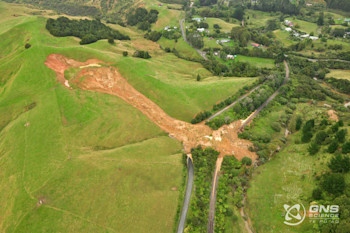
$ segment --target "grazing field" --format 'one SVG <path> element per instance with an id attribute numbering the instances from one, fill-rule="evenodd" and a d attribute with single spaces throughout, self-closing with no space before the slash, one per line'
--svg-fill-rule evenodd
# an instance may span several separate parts
<path id="1" fill-rule="evenodd" d="M 273 68 L 274 66 L 274 60 L 272 59 L 263 58 L 255 57 L 250 57 L 241 55 L 237 55 L 236 60 L 237 61 L 241 62 L 245 62 L 249 63 L 258 67 Z"/>
<path id="2" fill-rule="evenodd" d="M 346 79 L 350 81 L 350 70 L 333 69 L 329 71 L 331 72 L 327 74 L 326 77 L 331 77 L 339 79 Z"/>
<path id="3" fill-rule="evenodd" d="M 296 42 L 294 42 L 290 39 L 289 38 L 290 33 L 284 30 L 278 29 L 279 30 L 275 30 L 274 33 L 277 39 L 278 40 L 283 43 L 284 46 L 289 46 Z"/>
<path id="4" fill-rule="evenodd" d="M 254 26 L 262 27 L 260 26 L 266 26 L 267 21 L 273 19 L 278 19 L 279 15 L 278 13 L 271 13 L 260 11 L 247 9 L 245 12 L 246 12 L 246 16 L 249 17 L 248 23 L 253 25 Z"/>
<path id="5" fill-rule="evenodd" d="M 1 19 L 0 30 L 0 134 L 0 193 L 5 194 L 0 197 L 0 232 L 142 232 L 146 229 L 151 232 L 170 232 L 174 229 L 176 212 L 182 183 L 181 144 L 167 136 L 163 131 L 139 111 L 119 98 L 104 94 L 79 90 L 68 90 L 57 82 L 55 73 L 44 65 L 47 56 L 55 52 L 82 61 L 93 58 L 99 59 L 117 67 L 120 73 L 137 89 L 162 107 L 167 113 L 176 118 L 190 120 L 194 114 L 235 93 L 241 87 L 255 80 L 248 78 L 226 78 L 214 77 L 198 63 L 183 60 L 160 49 L 158 44 L 145 39 L 131 28 L 124 28 L 131 37 L 132 41 L 117 41 L 111 46 L 105 39 L 89 45 L 81 46 L 75 37 L 54 38 L 45 29 L 46 18 L 27 14 L 31 9 L 20 8 L 0 2 L 0 9 L 6 17 Z M 147 60 L 131 57 L 136 49 L 148 50 L 153 58 Z M 123 51 L 129 51 L 129 57 L 122 57 Z M 179 49 L 187 44 L 178 40 Z M 26 43 L 32 44 L 28 50 L 23 47 Z M 202 77 L 200 82 L 195 81 L 198 74 Z M 14 11 L 21 16 L 13 16 Z"/>
<path id="6" fill-rule="evenodd" d="M 220 30 L 223 32 L 231 32 L 231 29 L 234 27 L 240 26 L 239 25 L 226 22 L 224 20 L 217 18 L 207 18 L 205 22 L 209 24 L 209 30 L 212 31 L 214 30 L 213 24 L 218 24 L 221 28 Z"/>

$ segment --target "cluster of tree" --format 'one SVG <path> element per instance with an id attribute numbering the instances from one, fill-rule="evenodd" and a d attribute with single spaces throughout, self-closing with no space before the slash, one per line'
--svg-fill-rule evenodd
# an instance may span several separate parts
<path id="1" fill-rule="evenodd" d="M 329 8 L 338 9 L 346 11 L 348 11 L 349 13 L 350 9 L 350 2 L 347 0 L 326 0 L 327 4 L 327 5 Z"/>
<path id="2" fill-rule="evenodd" d="M 101 11 L 97 8 L 93 6 L 88 6 L 81 3 L 65 0 L 58 1 L 56 0 L 47 0 L 43 1 L 37 0 L 25 0 L 21 1 L 17 0 L 4 0 L 7 2 L 14 2 L 19 3 L 23 2 L 31 4 L 56 11 L 58 13 L 62 13 L 73 16 L 97 16 L 101 14 Z"/>
<path id="3" fill-rule="evenodd" d="M 240 27 L 233 27 L 231 31 L 231 38 L 240 43 L 240 46 L 244 47 L 247 46 L 248 42 L 251 41 L 251 40 L 266 46 L 269 46 L 274 43 L 274 41 L 275 35 L 270 31 L 271 32 L 266 32 L 261 29 L 252 29 Z M 269 24 L 267 28 L 270 28 Z"/>
<path id="4" fill-rule="evenodd" d="M 247 93 L 248 91 L 252 89 L 256 86 L 261 83 L 266 79 L 263 78 L 259 78 L 253 83 L 249 85 L 247 85 L 240 89 L 233 95 L 222 101 L 217 104 L 214 104 L 211 111 L 206 111 L 198 113 L 191 121 L 192 124 L 195 124 L 207 119 L 214 113 L 222 109 L 231 104 L 240 97 Z"/>
<path id="5" fill-rule="evenodd" d="M 164 30 L 162 33 L 162 36 L 168 39 L 173 40 L 173 39 L 175 40 L 179 39 L 182 35 L 181 35 L 180 31 L 173 29 L 169 31 L 168 30 Z"/>
<path id="6" fill-rule="evenodd" d="M 252 9 L 264 11 L 269 12 L 277 12 L 279 11 L 285 14 L 291 14 L 296 15 L 300 13 L 300 10 L 304 3 L 304 1 L 299 1 L 299 3 L 295 2 L 297 1 L 282 0 L 259 0 L 256 4 L 252 5 Z"/>
<path id="7" fill-rule="evenodd" d="M 192 124 L 196 124 L 201 122 L 206 119 L 207 119 L 213 114 L 209 111 L 205 111 L 198 113 L 191 121 Z"/>
<path id="8" fill-rule="evenodd" d="M 218 3 L 217 2 L 217 0 L 199 0 L 199 4 L 202 6 L 208 6 L 214 4 Z"/>
<path id="9" fill-rule="evenodd" d="M 191 152 L 193 160 L 194 170 L 194 190 L 191 197 L 190 210 L 186 222 L 186 229 L 190 232 L 207 232 L 208 213 L 210 196 L 212 179 L 213 174 L 215 167 L 216 160 L 219 154 L 220 153 L 211 148 L 202 149 L 201 147 L 192 148 Z"/>
<path id="10" fill-rule="evenodd" d="M 263 73 L 263 69 L 258 69 L 257 67 L 253 66 L 248 63 L 240 62 L 234 62 L 230 64 L 224 64 L 214 59 L 213 59 L 208 60 L 203 62 L 203 66 L 214 74 L 217 75 L 229 77 L 231 76 L 242 77 L 255 77 Z"/>
<path id="11" fill-rule="evenodd" d="M 144 37 L 147 39 L 151 40 L 155 42 L 159 40 L 161 37 L 162 35 L 163 34 L 157 31 L 152 31 L 147 33 L 146 33 Z"/>
<path id="12" fill-rule="evenodd" d="M 140 8 L 142 7 L 138 8 L 137 8 L 134 13 L 130 13 L 127 18 L 127 24 L 133 26 L 137 25 L 140 30 L 148 31 L 151 27 L 151 24 L 156 22 L 157 21 L 159 12 L 157 10 L 153 9 L 152 8 L 149 12 L 144 8 Z"/>
<path id="13" fill-rule="evenodd" d="M 237 221 L 237 217 L 234 213 L 234 209 L 227 204 L 232 201 L 234 205 L 238 207 L 242 207 L 243 193 L 243 187 L 247 182 L 247 178 L 240 174 L 245 174 L 246 168 L 242 166 L 243 160 L 250 159 L 246 157 L 242 160 L 242 163 L 237 160 L 234 156 L 225 156 L 222 163 L 221 168 L 220 181 L 218 185 L 217 192 L 217 200 L 215 208 L 215 228 L 214 232 L 225 232 L 227 216 L 232 221 Z"/>
<path id="14" fill-rule="evenodd" d="M 46 25 L 47 30 L 53 35 L 58 37 L 73 36 L 81 38 L 80 44 L 87 44 L 95 42 L 101 39 L 106 39 L 111 38 L 121 40 L 130 40 L 129 36 L 124 35 L 118 31 L 114 30 L 97 20 L 87 20 L 89 19 L 81 20 L 71 20 L 65 17 L 60 17 L 57 19 L 48 19 Z"/>
<path id="15" fill-rule="evenodd" d="M 302 130 L 301 142 L 306 143 L 310 143 L 308 148 L 308 152 L 312 155 L 317 154 L 321 148 L 322 145 L 328 145 L 326 151 L 329 153 L 334 153 L 339 150 L 341 144 L 343 144 L 341 152 L 345 154 L 348 153 L 348 147 L 347 143 L 344 144 L 347 133 L 346 129 L 339 130 L 339 128 L 344 126 L 343 120 L 332 125 L 325 119 L 322 120 L 319 125 L 315 126 L 315 122 L 313 118 L 312 120 L 307 121 Z"/>
<path id="16" fill-rule="evenodd" d="M 337 79 L 330 77 L 332 78 L 327 78 L 326 81 L 329 84 L 334 88 L 338 90 L 338 91 L 346 94 L 350 94 L 350 81 L 345 79 Z"/>
<path id="17" fill-rule="evenodd" d="M 203 48 L 204 44 L 202 36 L 199 33 L 195 32 L 192 32 L 188 33 L 186 37 L 187 37 L 187 39 L 192 46 L 199 49 Z"/>
<path id="18" fill-rule="evenodd" d="M 271 75 L 267 77 L 265 82 L 260 88 L 256 90 L 243 100 L 240 102 L 235 104 L 232 109 L 230 116 L 217 117 L 210 121 L 205 124 L 214 129 L 219 129 L 222 125 L 231 123 L 234 120 L 240 119 L 244 119 L 249 116 L 252 112 L 262 105 L 273 93 L 276 90 L 282 85 L 285 76 L 274 74 L 276 75 Z"/>
<path id="19" fill-rule="evenodd" d="M 133 57 L 137 57 L 145 59 L 147 59 L 151 58 L 150 54 L 146 51 L 144 51 L 136 50 L 133 55 Z"/>

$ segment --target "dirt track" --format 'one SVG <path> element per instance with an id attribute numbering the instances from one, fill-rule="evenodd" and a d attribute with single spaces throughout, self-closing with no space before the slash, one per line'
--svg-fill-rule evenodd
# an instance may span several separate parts
<path id="1" fill-rule="evenodd" d="M 52 54 L 47 57 L 46 65 L 56 72 L 58 81 L 63 84 L 66 88 L 70 88 L 68 82 L 64 77 L 64 71 L 70 67 L 81 68 L 80 72 L 70 82 L 85 90 L 95 91 L 114 95 L 119 97 L 139 110 L 156 124 L 171 136 L 183 143 L 185 153 L 190 153 L 191 149 L 200 145 L 204 147 L 211 147 L 220 152 L 220 156 L 229 155 L 233 155 L 240 160 L 245 156 L 250 157 L 253 161 L 257 158 L 256 154 L 247 149 L 253 144 L 246 140 L 239 139 L 237 135 L 238 129 L 241 125 L 240 121 L 234 122 L 229 125 L 225 125 L 219 129 L 214 131 L 206 125 L 200 124 L 195 125 L 175 119 L 166 114 L 161 108 L 138 91 L 126 81 L 114 67 L 85 67 L 91 64 L 102 63 L 104 62 L 94 59 L 84 62 L 78 62 L 67 58 L 59 54 Z"/>

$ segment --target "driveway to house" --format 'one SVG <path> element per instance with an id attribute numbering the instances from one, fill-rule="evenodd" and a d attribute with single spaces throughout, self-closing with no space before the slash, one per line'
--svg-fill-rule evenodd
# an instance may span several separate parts
<path id="1" fill-rule="evenodd" d="M 184 24 L 185 19 L 182 19 L 180 22 L 180 27 L 182 32 L 182 36 L 185 42 L 189 44 L 192 48 L 196 50 L 199 55 L 205 60 L 208 60 L 206 56 L 206 53 L 192 46 L 192 44 L 187 40 L 186 35 L 183 24 Z"/>

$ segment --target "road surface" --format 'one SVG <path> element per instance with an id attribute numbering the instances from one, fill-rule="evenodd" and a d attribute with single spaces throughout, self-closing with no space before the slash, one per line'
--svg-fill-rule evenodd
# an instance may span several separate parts
<path id="1" fill-rule="evenodd" d="M 248 124 L 260 113 L 262 109 L 268 105 L 279 93 L 282 86 L 286 84 L 289 79 L 289 67 L 286 61 L 284 61 L 286 72 L 285 78 L 283 84 L 267 99 L 252 115 L 247 118 L 239 129 L 240 130 L 244 129 L 244 127 Z"/>
<path id="2" fill-rule="evenodd" d="M 247 97 L 249 95 L 260 87 L 263 84 L 260 84 L 257 86 L 249 92 L 246 94 L 242 96 L 231 104 L 214 114 L 206 120 L 204 121 L 209 121 L 218 116 L 224 112 L 225 112 L 231 108 L 236 104 Z"/>
<path id="3" fill-rule="evenodd" d="M 188 157 L 187 161 L 188 171 L 188 175 L 187 184 L 184 202 L 182 209 L 181 215 L 177 231 L 177 233 L 183 233 L 184 231 L 185 223 L 188 210 L 191 196 L 193 185 L 194 178 L 194 174 L 193 165 L 191 157 Z"/>
<path id="4" fill-rule="evenodd" d="M 223 156 L 219 156 L 216 162 L 216 166 L 213 177 L 212 188 L 210 198 L 209 208 L 208 221 L 208 233 L 212 233 L 214 232 L 215 214 L 215 208 L 217 193 L 217 189 L 219 181 L 219 174 L 221 167 L 221 165 L 223 160 Z"/>
<path id="5" fill-rule="evenodd" d="M 206 53 L 192 46 L 191 43 L 190 44 L 186 37 L 186 35 L 183 24 L 185 20 L 186 19 L 182 19 L 180 22 L 180 27 L 182 32 L 182 36 L 185 42 L 187 43 L 201 55 L 204 60 L 208 60 L 206 56 Z"/>

